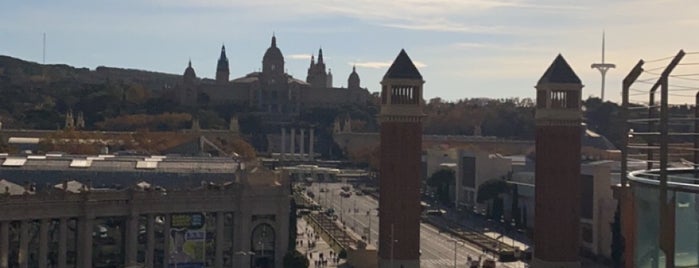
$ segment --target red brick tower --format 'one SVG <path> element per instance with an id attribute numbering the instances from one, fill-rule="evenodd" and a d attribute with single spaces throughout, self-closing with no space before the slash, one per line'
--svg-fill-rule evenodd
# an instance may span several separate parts
<path id="1" fill-rule="evenodd" d="M 380 161 L 380 187 L 379 210 L 380 219 L 379 234 L 379 267 L 411 268 L 420 267 L 419 255 L 420 243 L 420 188 L 422 128 L 423 110 L 422 87 L 424 83 L 421 75 L 405 51 L 401 50 L 399 54 L 383 78 L 381 96 L 381 109 L 379 117 L 381 126 Z"/>
<path id="2" fill-rule="evenodd" d="M 533 267 L 542 268 L 559 268 L 580 267 L 579 255 L 580 211 L 581 203 L 580 180 L 581 120 L 581 92 L 583 85 L 578 77 L 560 54 L 559 54 L 537 84 L 536 129 L 535 211 L 534 254 Z"/>

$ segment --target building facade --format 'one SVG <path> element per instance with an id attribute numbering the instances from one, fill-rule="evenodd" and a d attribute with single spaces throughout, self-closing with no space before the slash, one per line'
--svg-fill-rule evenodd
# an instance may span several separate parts
<path id="1" fill-rule="evenodd" d="M 581 172 L 579 176 L 581 190 L 580 219 L 580 249 L 588 255 L 611 259 L 611 240 L 612 234 L 611 227 L 617 203 L 612 192 L 614 182 L 610 168 L 614 162 L 609 161 L 581 162 Z M 510 183 L 513 187 L 517 187 L 520 221 L 529 229 L 535 229 L 536 222 L 528 219 L 535 219 L 535 174 L 531 171 L 519 171 L 513 173 Z M 512 218 L 512 206 L 505 205 L 505 218 Z M 504 204 L 511 204 L 513 196 L 508 194 Z"/>
<path id="2" fill-rule="evenodd" d="M 172 92 L 165 94 L 172 97 L 181 104 L 189 106 L 201 106 L 226 103 L 233 103 L 250 107 L 259 113 L 267 115 L 271 118 L 286 122 L 293 121 L 302 109 L 317 107 L 331 107 L 344 104 L 364 104 L 371 99 L 371 95 L 366 88 L 360 88 L 359 77 L 355 70 L 348 76 L 348 88 L 333 87 L 332 74 L 328 68 L 327 72 L 322 49 L 318 53 L 318 62 L 313 56 L 305 81 L 297 79 L 285 72 L 285 62 L 283 54 L 277 44 L 276 37 L 273 36 L 270 47 L 266 51 L 263 57 L 261 71 L 247 74 L 229 81 L 229 62 L 223 46 L 217 65 L 216 80 L 197 78 L 190 62 L 184 73 L 182 83 L 174 87 Z"/>
<path id="3" fill-rule="evenodd" d="M 4 209 L 0 216 L 0 267 L 250 267 L 282 267 L 282 260 L 288 246 L 290 187 L 286 177 L 260 168 L 246 169 L 244 164 L 229 158 L 134 157 L 100 156 L 93 157 L 45 155 L 17 157 L 3 155 L 0 176 L 7 177 L 8 181 L 27 180 L 24 193 L 0 193 L 0 205 Z M 86 174 L 75 181 L 66 181 L 81 173 Z M 152 182 L 165 182 L 163 187 Z M 40 175 L 54 174 L 46 177 Z"/>
<path id="4" fill-rule="evenodd" d="M 423 103 L 422 92 L 424 81 L 421 75 L 403 49 L 399 54 L 383 78 L 381 96 L 381 108 L 379 119 L 381 125 L 379 197 L 379 267 L 398 267 L 411 268 L 420 267 L 420 176 L 421 172 Z"/>
<path id="5" fill-rule="evenodd" d="M 483 183 L 492 179 L 502 179 L 508 176 L 512 169 L 512 161 L 498 154 L 491 154 L 483 152 L 472 152 L 461 150 L 458 153 L 458 162 L 456 170 L 456 189 L 458 190 L 455 195 L 455 203 L 459 208 L 467 210 L 472 209 L 481 210 L 486 208 L 488 204 L 480 204 L 477 202 L 478 196 L 478 190 Z"/>
<path id="6" fill-rule="evenodd" d="M 535 244 L 533 266 L 542 268 L 555 267 L 580 267 L 579 251 L 580 243 L 579 235 L 580 229 L 580 181 L 581 123 L 582 119 L 581 102 L 581 92 L 583 85 L 578 77 L 560 54 L 559 54 L 536 85 L 537 94 L 536 119 L 535 213 L 534 244 Z"/>

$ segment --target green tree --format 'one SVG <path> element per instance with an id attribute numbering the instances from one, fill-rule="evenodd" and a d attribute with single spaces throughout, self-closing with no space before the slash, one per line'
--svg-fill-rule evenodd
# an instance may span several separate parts
<path id="1" fill-rule="evenodd" d="M 442 204 L 447 205 L 451 204 L 449 196 L 450 192 L 450 186 L 454 185 L 455 181 L 455 172 L 450 169 L 440 169 L 434 173 L 428 178 L 427 182 L 428 186 L 433 187 L 437 198 Z"/>
<path id="2" fill-rule="evenodd" d="M 309 267 L 310 263 L 309 261 L 304 254 L 302 254 L 296 250 L 289 250 L 285 255 L 283 261 L 283 267 L 288 268 L 305 268 Z"/>
<path id="3" fill-rule="evenodd" d="M 503 214 L 504 206 L 503 201 L 500 195 L 509 192 L 509 187 L 504 178 L 501 179 L 492 179 L 488 180 L 483 183 L 478 187 L 478 191 L 477 202 L 481 204 L 491 200 L 493 201 L 492 209 L 489 213 L 491 217 L 495 219 L 499 219 Z"/>

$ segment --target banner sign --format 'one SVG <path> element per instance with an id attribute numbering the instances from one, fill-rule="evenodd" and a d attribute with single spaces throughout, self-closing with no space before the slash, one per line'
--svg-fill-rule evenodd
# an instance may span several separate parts
<path id="1" fill-rule="evenodd" d="M 174 268 L 205 268 L 205 248 L 206 238 L 205 217 L 203 213 L 187 213 L 185 214 L 171 214 L 170 238 L 169 261 L 169 267 Z"/>

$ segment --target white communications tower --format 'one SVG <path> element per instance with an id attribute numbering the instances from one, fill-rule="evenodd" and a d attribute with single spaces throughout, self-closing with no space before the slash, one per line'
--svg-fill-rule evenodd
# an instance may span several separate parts
<path id="1" fill-rule="evenodd" d="M 602 59 L 601 63 L 592 63 L 591 68 L 597 69 L 600 71 L 602 79 L 601 82 L 601 93 L 600 97 L 602 102 L 604 102 L 604 101 L 605 79 L 607 71 L 612 68 L 615 68 L 615 64 L 609 63 L 605 63 L 605 35 L 603 31 L 602 46 Z"/>

